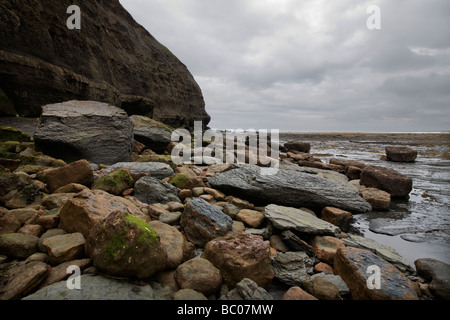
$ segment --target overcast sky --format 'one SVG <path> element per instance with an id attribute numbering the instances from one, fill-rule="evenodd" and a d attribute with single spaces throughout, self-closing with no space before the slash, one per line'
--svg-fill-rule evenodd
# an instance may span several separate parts
<path id="1" fill-rule="evenodd" d="M 202 89 L 207 112 L 213 117 L 209 127 L 221 129 L 277 129 L 285 131 L 351 132 L 450 131 L 450 0 L 444 0 L 171 0 L 119 0 L 136 21 L 142 25 L 159 41 L 171 50 L 188 68 Z M 366 23 L 371 14 L 366 11 L 370 5 L 378 5 L 381 10 L 381 29 L 369 30 Z"/>

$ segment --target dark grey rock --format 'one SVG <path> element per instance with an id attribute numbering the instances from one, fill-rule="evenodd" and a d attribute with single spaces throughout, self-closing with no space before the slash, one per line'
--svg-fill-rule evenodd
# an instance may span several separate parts
<path id="1" fill-rule="evenodd" d="M 39 124 L 34 135 L 35 142 L 38 149 L 48 155 L 68 161 L 83 159 L 93 162 L 107 165 L 130 160 L 133 146 L 133 126 L 126 112 L 121 109 L 104 103 L 93 101 L 69 101 L 65 102 L 43 106 Z"/>
<path id="2" fill-rule="evenodd" d="M 170 184 L 153 177 L 145 176 L 136 181 L 134 188 L 134 196 L 140 201 L 148 204 L 159 203 L 166 203 L 172 201 L 181 202 L 178 196 L 180 190 L 176 187 Z"/>
<path id="3" fill-rule="evenodd" d="M 219 298 L 221 300 L 273 300 L 273 297 L 263 288 L 258 286 L 257 283 L 250 279 L 246 278 L 237 283 L 234 289 L 230 291 L 225 295 Z"/>
<path id="4" fill-rule="evenodd" d="M 337 236 L 341 233 L 339 227 L 320 219 L 305 211 L 299 209 L 271 204 L 271 205 L 266 206 L 264 213 L 265 217 L 272 223 L 275 228 L 282 230 L 290 229 L 309 234 L 316 235 L 326 235 Z"/>
<path id="5" fill-rule="evenodd" d="M 187 202 L 185 209 L 181 217 L 180 225 L 182 226 L 189 241 L 199 246 L 203 246 L 212 239 L 226 235 L 232 229 L 233 220 L 219 209 L 215 206 L 200 198 L 196 198 Z"/>
<path id="6" fill-rule="evenodd" d="M 419 260 L 414 261 L 417 271 L 418 275 L 423 277 L 425 280 L 430 281 L 430 286 L 429 286 L 431 293 L 440 299 L 446 300 L 450 300 L 450 265 L 438 260 L 429 258 L 417 259 Z"/>
<path id="7" fill-rule="evenodd" d="M 291 286 L 299 286 L 303 284 L 303 282 L 309 280 L 311 275 L 313 274 L 313 267 L 316 259 L 310 257 L 304 252 L 288 252 L 284 253 L 278 252 L 271 256 L 272 265 L 275 275 L 275 277 L 284 283 Z"/>
<path id="8" fill-rule="evenodd" d="M 80 285 L 81 289 L 68 289 L 67 285 L 67 281 L 62 281 L 43 288 L 36 292 L 22 299 L 25 300 L 148 300 L 163 299 L 166 295 L 161 295 L 149 285 L 141 285 L 133 284 L 124 280 L 111 279 L 100 275 L 97 276 L 85 274 L 80 276 Z"/>
<path id="9" fill-rule="evenodd" d="M 212 187 L 230 194 L 239 194 L 240 197 L 259 204 L 277 204 L 286 206 L 299 207 L 317 208 L 321 209 L 326 206 L 333 206 L 345 210 L 357 213 L 371 211 L 371 205 L 362 199 L 357 191 L 346 183 L 342 183 L 302 172 L 291 170 L 279 169 L 277 173 L 272 175 L 265 175 L 261 174 L 261 167 L 247 165 L 249 166 L 240 166 L 225 172 L 216 174 L 209 179 L 209 182 Z"/>

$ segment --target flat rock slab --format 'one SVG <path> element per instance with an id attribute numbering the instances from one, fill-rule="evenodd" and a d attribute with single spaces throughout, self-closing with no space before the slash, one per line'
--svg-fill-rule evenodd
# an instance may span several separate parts
<path id="1" fill-rule="evenodd" d="M 349 287 L 353 300 L 417 300 L 419 299 L 412 286 L 412 282 L 401 273 L 396 267 L 372 252 L 364 249 L 347 247 L 338 249 L 334 261 L 334 268 L 335 274 L 339 275 Z M 375 268 L 379 268 L 379 287 L 377 285 Z"/>
<path id="2" fill-rule="evenodd" d="M 320 219 L 305 211 L 299 209 L 271 204 L 271 205 L 266 206 L 264 213 L 265 217 L 272 222 L 275 227 L 281 230 L 292 229 L 304 233 L 315 235 L 329 235 L 337 237 L 340 233 L 339 227 Z"/>
<path id="3" fill-rule="evenodd" d="M 42 281 L 46 278 L 51 268 L 47 264 L 37 261 L 26 262 L 22 261 L 18 262 L 5 263 L 0 265 L 0 300 L 16 300 L 21 298 L 28 294 L 37 288 Z"/>
<path id="4" fill-rule="evenodd" d="M 387 158 L 389 161 L 400 162 L 413 162 L 416 160 L 418 153 L 417 151 L 407 147 L 386 147 L 385 149 Z"/>
<path id="5" fill-rule="evenodd" d="M 220 190 L 226 193 L 237 194 L 241 197 L 253 202 L 264 204 L 277 204 L 286 206 L 297 207 L 317 208 L 321 210 L 324 207 L 331 206 L 357 213 L 363 213 L 371 210 L 371 206 L 359 195 L 357 191 L 348 184 L 330 180 L 307 173 L 291 170 L 279 169 L 276 174 L 270 175 L 262 175 L 260 167 L 247 165 L 235 168 L 225 172 L 216 174 L 209 179 L 209 182 L 212 187 Z"/>
<path id="6" fill-rule="evenodd" d="M 162 299 L 163 296 L 158 295 L 157 291 L 153 290 L 150 285 L 138 285 L 130 283 L 124 280 L 111 279 L 100 275 L 96 276 L 86 274 L 80 276 L 80 290 L 74 289 L 68 289 L 67 285 L 67 281 L 62 281 L 43 288 L 36 292 L 22 299 L 25 300 L 147 300 Z"/>
<path id="7" fill-rule="evenodd" d="M 343 238 L 344 243 L 348 246 L 360 248 L 368 250 L 373 252 L 384 259 L 396 266 L 400 271 L 405 272 L 414 272 L 413 268 L 409 265 L 408 261 L 399 254 L 396 250 L 391 247 L 381 244 L 372 239 L 352 234 L 348 234 L 348 238 Z"/>
<path id="8" fill-rule="evenodd" d="M 34 135 L 36 147 L 46 154 L 68 161 L 83 159 L 100 164 L 113 164 L 117 162 L 130 160 L 133 146 L 133 126 L 124 110 L 104 103 L 93 101 L 69 101 L 61 103 L 53 104 L 43 106 L 39 124 Z"/>

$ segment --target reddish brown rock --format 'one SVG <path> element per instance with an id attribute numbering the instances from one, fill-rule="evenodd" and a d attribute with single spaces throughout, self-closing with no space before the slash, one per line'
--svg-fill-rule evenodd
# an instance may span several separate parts
<path id="1" fill-rule="evenodd" d="M 289 288 L 282 297 L 282 300 L 318 300 L 317 298 L 310 294 L 305 291 L 299 287 L 298 286 L 294 286 L 294 287 Z"/>
<path id="2" fill-rule="evenodd" d="M 81 257 L 84 252 L 85 239 L 81 233 L 73 233 L 71 234 L 58 235 L 45 239 L 42 243 L 42 245 L 48 253 L 50 262 L 53 264 L 57 264 L 63 262 L 73 260 Z"/>
<path id="3" fill-rule="evenodd" d="M 48 265 L 42 262 L 36 261 L 29 262 L 15 262 L 0 264 L 0 300 L 18 300 L 31 293 L 35 290 L 48 274 L 50 269 Z"/>
<path id="4" fill-rule="evenodd" d="M 59 188 L 71 183 L 76 183 L 84 185 L 89 186 L 93 183 L 93 171 L 88 161 L 84 160 L 79 160 L 72 163 L 63 167 L 52 169 L 48 169 L 43 171 L 38 174 L 38 179 L 46 183 L 50 192 L 52 193 Z"/>
<path id="5" fill-rule="evenodd" d="M 391 194 L 392 197 L 407 197 L 412 189 L 412 179 L 398 172 L 393 169 L 376 166 L 366 166 L 363 170 L 361 174 L 360 184 L 368 187 L 372 187 L 383 190 Z"/>
<path id="6" fill-rule="evenodd" d="M 165 249 L 161 244 L 159 235 L 155 232 L 153 228 L 144 221 L 128 213 L 121 211 L 116 211 L 94 226 L 86 240 L 85 249 L 87 253 L 97 268 L 103 272 L 113 276 L 126 277 L 148 278 L 164 268 L 166 263 L 167 258 Z"/>
<path id="7" fill-rule="evenodd" d="M 270 251 L 269 241 L 263 241 L 262 237 L 243 232 L 238 232 L 230 235 L 212 240 L 205 245 L 203 257 L 213 263 L 221 272 L 226 284 L 233 286 L 246 277 L 254 281 L 261 287 L 268 287 L 274 277 L 274 273 L 271 266 Z"/>
<path id="8" fill-rule="evenodd" d="M 97 223 L 101 221 L 114 211 L 126 211 L 138 216 L 142 217 L 143 215 L 142 211 L 130 201 L 121 197 L 115 196 L 101 190 L 84 190 L 66 202 L 60 211 L 60 227 L 68 232 L 81 232 L 86 239 L 89 232 Z"/>
<path id="9" fill-rule="evenodd" d="M 178 266 L 175 273 L 175 278 L 181 289 L 192 289 L 207 295 L 211 294 L 218 290 L 222 282 L 222 277 L 220 272 L 209 260 L 201 258 L 193 258 Z"/>
<path id="10" fill-rule="evenodd" d="M 166 268 L 169 269 L 174 269 L 178 267 L 182 262 L 193 256 L 194 248 L 192 244 L 188 241 L 185 238 L 179 230 L 175 227 L 159 221 L 150 221 L 149 224 L 158 234 L 162 245 L 165 249 L 167 253 Z"/>
<path id="11" fill-rule="evenodd" d="M 334 265 L 335 273 L 342 278 L 349 288 L 352 298 L 356 300 L 419 300 L 412 285 L 412 282 L 407 278 L 394 266 L 375 254 L 367 250 L 348 247 L 338 249 L 335 256 Z M 376 272 L 374 267 L 380 270 L 380 285 L 377 289 L 375 280 Z"/>
<path id="12" fill-rule="evenodd" d="M 253 228 L 258 228 L 263 222 L 265 218 L 264 214 L 258 211 L 247 209 L 241 209 L 237 215 L 236 219 L 243 222 L 247 225 Z"/>
<path id="13" fill-rule="evenodd" d="M 351 213 L 347 211 L 338 208 L 330 207 L 325 207 L 321 212 L 321 219 L 339 227 L 342 231 L 348 231 L 348 230 L 353 219 L 353 217 Z"/>
<path id="14" fill-rule="evenodd" d="M 391 196 L 388 192 L 374 188 L 361 188 L 360 193 L 363 198 L 364 199 L 371 204 L 373 210 L 382 211 L 388 210 L 390 205 L 391 200 Z"/>
<path id="15" fill-rule="evenodd" d="M 343 241 L 337 238 L 329 236 L 315 236 L 311 244 L 312 248 L 318 259 L 327 263 L 331 265 L 333 264 L 334 259 L 337 249 L 346 247 Z"/>
<path id="16" fill-rule="evenodd" d="M 388 161 L 399 162 L 413 162 L 416 160 L 418 152 L 408 147 L 387 147 L 385 148 L 387 159 Z"/>

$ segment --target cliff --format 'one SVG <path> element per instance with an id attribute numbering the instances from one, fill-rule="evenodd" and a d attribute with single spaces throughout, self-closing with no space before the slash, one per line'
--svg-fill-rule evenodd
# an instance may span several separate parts
<path id="1" fill-rule="evenodd" d="M 123 109 L 130 115 L 136 114 L 143 115 L 159 120 L 174 127 L 193 127 L 193 121 L 201 120 L 205 126 L 209 123 L 210 117 L 205 110 L 205 105 L 200 88 L 187 68 L 173 54 L 132 18 L 117 0 L 31 0 L 24 2 L 13 0 L 4 0 L 0 4 L 0 116 L 19 115 L 29 117 L 39 116 L 43 105 L 70 100 L 94 100 L 112 104 Z M 66 13 L 68 6 L 77 4 L 81 10 L 81 29 L 69 29 L 65 23 L 71 14 Z"/>

